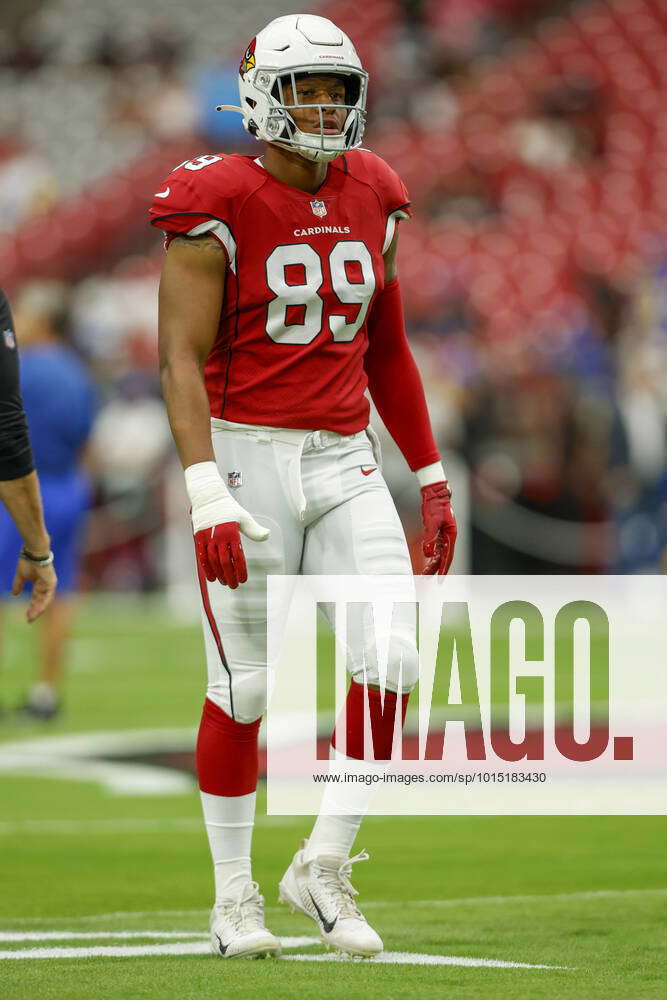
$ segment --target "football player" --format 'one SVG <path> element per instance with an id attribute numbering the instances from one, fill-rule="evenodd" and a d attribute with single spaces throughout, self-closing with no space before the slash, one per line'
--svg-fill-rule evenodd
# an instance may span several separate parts
<path id="1" fill-rule="evenodd" d="M 367 391 L 421 486 L 426 573 L 447 573 L 456 535 L 449 490 L 430 424 L 421 380 L 407 342 L 396 265 L 397 223 L 411 214 L 405 185 L 385 162 L 360 146 L 364 132 L 367 76 L 348 37 L 327 19 L 307 14 L 276 18 L 251 41 L 240 64 L 240 108 L 246 130 L 265 144 L 263 155 L 202 155 L 180 165 L 163 181 L 151 208 L 152 223 L 166 232 L 166 254 L 160 286 L 159 348 L 163 391 L 190 498 L 208 667 L 208 684 L 197 744 L 197 771 L 215 875 L 215 903 L 211 916 L 211 945 L 222 957 L 278 955 L 279 941 L 264 925 L 263 898 L 251 876 L 250 852 L 258 771 L 258 731 L 266 703 L 266 578 L 268 574 L 412 574 L 404 533 L 381 472 L 377 439 L 369 424 Z M 325 943 L 352 955 L 370 956 L 382 950 L 382 941 L 357 907 L 350 877 L 352 864 L 367 854 L 349 855 L 366 807 L 361 799 L 353 815 L 324 809 L 280 882 L 280 899 L 314 919 Z M 384 704 L 361 610 L 349 644 L 345 755 L 363 760 L 364 681 L 368 684 L 375 760 L 389 760 L 396 709 L 403 713 L 418 671 L 414 612 L 397 616 L 390 635 Z"/>

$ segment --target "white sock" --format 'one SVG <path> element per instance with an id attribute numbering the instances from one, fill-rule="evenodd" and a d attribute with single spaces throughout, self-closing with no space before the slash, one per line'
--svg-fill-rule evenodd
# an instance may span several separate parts
<path id="1" fill-rule="evenodd" d="M 50 709 L 56 706 L 57 700 L 57 691 L 52 685 L 46 682 L 41 681 L 34 684 L 30 691 L 28 700 L 29 704 L 37 708 L 46 709 Z"/>
<path id="2" fill-rule="evenodd" d="M 355 815 L 335 815 L 319 814 L 315 822 L 304 856 L 305 860 L 309 861 L 315 858 L 325 857 L 334 861 L 343 862 L 349 855 L 363 818 L 364 813 Z"/>
<path id="3" fill-rule="evenodd" d="M 374 784 L 370 782 L 337 783 L 331 782 L 326 785 L 319 814 L 316 820 L 304 854 L 305 861 L 323 857 L 342 862 L 348 857 L 360 826 L 374 793 Z M 348 758 L 331 747 L 330 753 L 329 772 L 343 775 L 347 768 L 355 773 L 384 774 L 389 767 L 389 761 L 369 762 Z"/>
<path id="4" fill-rule="evenodd" d="M 202 806 L 214 868 L 216 902 L 236 896 L 241 886 L 251 879 L 251 845 L 255 811 L 256 792 L 238 796 L 218 796 L 200 791 Z"/>

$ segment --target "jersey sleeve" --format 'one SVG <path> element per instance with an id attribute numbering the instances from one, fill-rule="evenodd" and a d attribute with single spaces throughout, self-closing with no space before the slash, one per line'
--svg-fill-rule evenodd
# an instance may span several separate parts
<path id="1" fill-rule="evenodd" d="M 192 237 L 209 234 L 218 240 L 226 251 L 230 267 L 235 271 L 236 245 L 232 229 L 232 198 L 219 190 L 219 184 L 211 183 L 212 177 L 219 178 L 219 166 L 225 158 L 217 156 L 203 156 L 180 165 L 170 173 L 155 193 L 149 211 L 150 223 L 165 232 L 165 248 L 177 234 Z M 205 168 L 209 168 L 209 178 L 204 177 Z"/>
<path id="2" fill-rule="evenodd" d="M 402 219 L 408 219 L 412 214 L 410 199 L 406 186 L 397 173 L 384 161 L 377 158 L 382 165 L 380 191 L 384 194 L 385 209 L 387 222 L 382 253 L 386 253 L 394 238 L 397 222 Z"/>
<path id="3" fill-rule="evenodd" d="M 387 251 L 394 237 L 397 220 L 409 218 L 412 214 L 409 195 L 406 187 L 402 180 L 393 168 L 379 156 L 369 150 L 357 150 L 356 155 L 355 168 L 360 170 L 362 177 L 376 192 L 381 202 L 386 221 L 385 236 L 382 249 L 383 254 Z"/>

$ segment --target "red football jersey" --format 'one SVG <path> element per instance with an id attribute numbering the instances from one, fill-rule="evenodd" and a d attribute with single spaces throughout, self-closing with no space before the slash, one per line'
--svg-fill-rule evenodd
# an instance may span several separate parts
<path id="1" fill-rule="evenodd" d="M 368 343 L 366 320 L 375 295 L 384 287 L 383 254 L 391 244 L 397 219 L 410 215 L 407 190 L 393 170 L 373 152 L 358 149 L 334 160 L 320 189 L 314 194 L 286 185 L 269 174 L 253 157 L 236 154 L 202 156 L 184 163 L 169 174 L 150 209 L 152 223 L 167 232 L 167 242 L 176 234 L 198 235 L 209 232 L 224 245 L 229 263 L 219 332 L 205 367 L 205 378 L 212 415 L 237 422 L 303 429 L 327 429 L 348 435 L 366 427 L 369 415 L 363 359 Z"/>

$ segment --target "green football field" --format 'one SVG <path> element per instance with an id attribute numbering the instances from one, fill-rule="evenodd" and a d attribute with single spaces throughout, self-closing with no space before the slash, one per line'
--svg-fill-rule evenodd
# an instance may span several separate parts
<path id="1" fill-rule="evenodd" d="M 174 753 L 192 744 L 204 691 L 202 646 L 198 627 L 176 623 L 159 602 L 93 600 L 82 604 L 70 653 L 65 714 L 53 724 L 25 725 L 7 711 L 0 725 L 0 992 L 3 1000 L 43 998 L 150 998 L 170 1000 L 217 996 L 389 998 L 438 996 L 480 998 L 664 998 L 667 961 L 667 821 L 661 817 L 540 817 L 368 818 L 355 849 L 367 848 L 372 860 L 353 869 L 361 905 L 386 942 L 383 962 L 327 960 L 313 924 L 277 905 L 277 883 L 309 824 L 304 818 L 265 817 L 262 801 L 254 842 L 254 873 L 267 900 L 267 924 L 284 940 L 284 961 L 226 962 L 208 955 L 206 931 L 211 888 L 208 852 L 194 783 L 169 763 L 174 785 L 149 796 L 145 783 L 115 789 L 103 762 L 95 759 L 87 772 L 77 757 L 81 741 L 113 742 L 116 749 L 128 739 L 127 765 L 131 777 L 143 729 L 163 732 L 162 752 L 173 736 Z M 0 700 L 7 708 L 21 700 L 29 679 L 35 637 L 13 610 L 4 623 Z M 29 761 L 37 746 L 41 748 L 45 777 Z M 63 764 L 71 747 L 74 763 Z"/>

